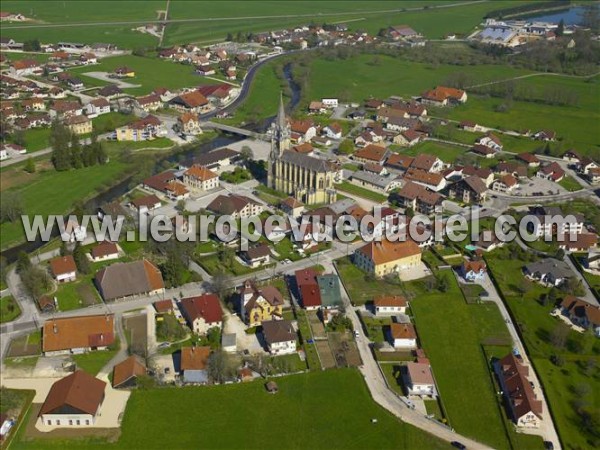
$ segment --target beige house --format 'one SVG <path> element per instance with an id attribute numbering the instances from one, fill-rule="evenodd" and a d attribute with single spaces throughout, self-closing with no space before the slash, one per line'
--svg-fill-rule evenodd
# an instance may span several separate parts
<path id="1" fill-rule="evenodd" d="M 200 123 L 196 114 L 187 112 L 178 117 L 177 122 L 177 126 L 180 131 L 186 134 L 195 135 L 202 134 L 202 130 L 200 127 Z"/>
<path id="2" fill-rule="evenodd" d="M 209 329 L 216 327 L 221 329 L 223 322 L 223 313 L 218 296 L 214 294 L 205 294 L 195 297 L 181 299 L 180 308 L 188 324 L 194 333 L 201 335 L 206 334 Z"/>
<path id="3" fill-rule="evenodd" d="M 353 260 L 355 265 L 365 272 L 372 273 L 379 278 L 391 274 L 399 274 L 402 270 L 414 268 L 418 267 L 421 262 L 421 249 L 414 241 L 394 242 L 387 240 L 370 242 L 356 251 Z"/>
<path id="4" fill-rule="evenodd" d="M 194 165 L 183 173 L 183 181 L 185 185 L 193 189 L 201 190 L 205 191 L 219 187 L 219 178 L 217 174 L 203 166 L 198 165 Z"/>
<path id="5" fill-rule="evenodd" d="M 92 123 L 90 119 L 82 115 L 72 116 L 67 118 L 64 122 L 68 129 L 73 133 L 77 135 L 87 134 L 92 132 Z"/>

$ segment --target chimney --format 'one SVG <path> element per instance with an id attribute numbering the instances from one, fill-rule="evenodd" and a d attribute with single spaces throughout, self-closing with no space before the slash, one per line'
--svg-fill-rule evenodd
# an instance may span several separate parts
<path id="1" fill-rule="evenodd" d="M 53 330 L 54 334 L 57 334 L 58 332 L 57 324 L 54 321 L 53 326 Z"/>

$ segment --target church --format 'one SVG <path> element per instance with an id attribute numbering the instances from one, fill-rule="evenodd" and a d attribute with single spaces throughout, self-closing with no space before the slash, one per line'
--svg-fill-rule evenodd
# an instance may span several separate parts
<path id="1" fill-rule="evenodd" d="M 338 173 L 337 165 L 332 162 L 296 152 L 291 149 L 291 129 L 285 115 L 282 97 L 280 101 L 278 114 L 272 126 L 271 151 L 268 161 L 268 187 L 289 194 L 299 201 L 307 205 L 336 202 L 337 194 L 334 185 L 334 181 Z"/>

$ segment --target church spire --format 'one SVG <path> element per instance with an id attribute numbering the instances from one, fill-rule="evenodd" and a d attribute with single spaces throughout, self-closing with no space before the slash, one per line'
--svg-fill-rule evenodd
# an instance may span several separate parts
<path id="1" fill-rule="evenodd" d="M 286 126 L 286 120 L 284 107 L 283 100 L 282 91 L 280 91 L 280 101 L 278 113 L 276 122 L 279 129 L 280 130 L 284 129 Z"/>

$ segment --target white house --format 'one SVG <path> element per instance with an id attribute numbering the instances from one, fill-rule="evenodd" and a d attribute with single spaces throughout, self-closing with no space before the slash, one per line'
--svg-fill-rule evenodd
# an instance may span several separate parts
<path id="1" fill-rule="evenodd" d="M 205 335 L 209 329 L 216 327 L 221 329 L 223 322 L 223 313 L 218 296 L 214 294 L 204 294 L 197 297 L 191 297 L 182 299 L 180 303 L 180 308 L 189 326 L 195 334 Z"/>
<path id="2" fill-rule="evenodd" d="M 55 382 L 50 389 L 45 401 L 40 409 L 39 416 L 43 425 L 55 427 L 79 427 L 93 426 L 101 405 L 104 400 L 106 383 L 81 370 L 77 371 Z"/>
<path id="3" fill-rule="evenodd" d="M 482 260 L 477 260 L 475 261 L 464 261 L 461 267 L 461 274 L 465 280 L 471 282 L 483 280 L 485 278 L 486 270 L 486 263 Z"/>
<path id="4" fill-rule="evenodd" d="M 334 108 L 338 107 L 338 99 L 336 98 L 323 98 L 321 101 L 322 104 L 327 108 Z"/>
<path id="5" fill-rule="evenodd" d="M 54 258 L 49 262 L 51 272 L 55 280 L 60 283 L 72 281 L 76 279 L 77 267 L 74 259 L 72 255 L 67 255 Z"/>
<path id="6" fill-rule="evenodd" d="M 110 113 L 110 105 L 109 101 L 105 98 L 99 98 L 91 100 L 88 104 L 85 105 L 85 113 L 89 118 L 93 118 L 98 116 L 104 114 Z"/>
<path id="7" fill-rule="evenodd" d="M 93 261 L 96 262 L 110 260 L 119 258 L 119 250 L 117 244 L 105 240 L 92 248 L 90 254 Z"/>
<path id="8" fill-rule="evenodd" d="M 426 363 L 407 362 L 405 366 L 406 370 L 404 374 L 405 385 L 409 395 L 424 396 L 433 397 L 437 396 L 437 392 L 433 376 L 430 365 Z"/>
<path id="9" fill-rule="evenodd" d="M 341 126 L 337 123 L 332 123 L 323 128 L 323 131 L 326 136 L 331 139 L 335 139 L 337 140 L 341 139 L 343 131 Z"/>
<path id="10" fill-rule="evenodd" d="M 292 354 L 296 352 L 296 333 L 290 320 L 271 320 L 262 322 L 262 332 L 269 351 L 272 355 Z"/>
<path id="11" fill-rule="evenodd" d="M 386 315 L 405 314 L 408 303 L 405 297 L 401 296 L 384 296 L 386 295 L 375 298 L 373 303 L 376 316 L 377 315 Z"/>
<path id="12" fill-rule="evenodd" d="M 409 323 L 392 323 L 389 327 L 391 342 L 393 344 L 394 348 L 411 349 L 417 348 L 417 335 L 415 329 L 413 325 Z"/>

